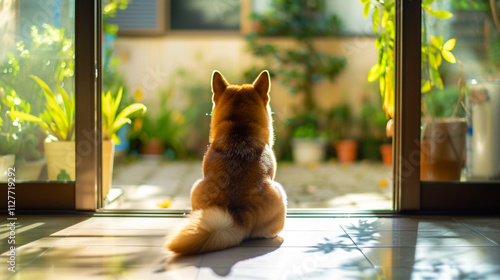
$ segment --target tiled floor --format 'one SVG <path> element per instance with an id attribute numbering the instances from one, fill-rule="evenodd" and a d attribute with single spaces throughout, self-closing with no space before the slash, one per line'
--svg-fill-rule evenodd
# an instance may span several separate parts
<path id="1" fill-rule="evenodd" d="M 172 228 L 185 222 L 183 218 L 142 217 L 19 216 L 15 232 L 16 250 L 16 274 L 8 270 L 9 238 L 8 222 L 4 218 L 0 230 L 0 247 L 2 254 L 0 260 L 0 279 L 178 279 L 182 280 L 199 279 L 403 279 L 500 279 L 500 217 L 411 217 L 288 218 L 283 232 L 276 239 L 247 241 L 239 246 L 225 250 L 196 256 L 174 258 L 162 248 L 164 237 Z"/>
<path id="2" fill-rule="evenodd" d="M 346 210 L 358 209 L 373 210 L 387 210 L 392 209 L 392 178 L 391 167 L 384 166 L 381 162 L 362 161 L 350 164 L 341 164 L 337 162 L 326 162 L 321 164 L 304 167 L 289 163 L 279 163 L 277 169 L 276 180 L 282 184 L 288 196 L 288 207 L 293 208 L 330 208 Z M 137 160 L 129 163 L 116 166 L 114 173 L 113 187 L 124 189 L 124 195 L 106 208 L 121 209 L 144 209 L 155 210 L 160 209 L 159 204 L 166 199 L 170 199 L 172 202 L 168 209 L 190 209 L 190 192 L 192 184 L 198 179 L 202 177 L 202 161 L 184 161 L 160 162 L 153 160 Z"/>

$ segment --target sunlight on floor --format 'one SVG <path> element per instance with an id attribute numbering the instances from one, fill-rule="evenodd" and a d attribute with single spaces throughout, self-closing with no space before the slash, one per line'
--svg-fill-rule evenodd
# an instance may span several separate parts
<path id="1" fill-rule="evenodd" d="M 298 166 L 291 163 L 279 163 L 277 172 L 276 180 L 282 184 L 287 192 L 289 208 L 323 208 L 369 210 L 392 210 L 392 177 L 391 168 L 380 163 L 368 162 L 359 162 L 347 165 L 343 165 L 336 162 L 328 162 L 323 164 L 306 167 Z M 126 164 L 118 165 L 115 169 L 113 181 L 112 196 L 116 197 L 112 203 L 108 203 L 106 209 L 190 209 L 190 190 L 192 185 L 197 179 L 202 177 L 200 161 L 185 161 L 163 162 L 152 160 L 139 160 Z M 116 191 L 122 196 L 115 196 Z"/>

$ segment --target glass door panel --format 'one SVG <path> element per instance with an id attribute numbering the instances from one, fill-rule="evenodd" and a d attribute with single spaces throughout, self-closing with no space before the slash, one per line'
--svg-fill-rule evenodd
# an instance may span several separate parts
<path id="1" fill-rule="evenodd" d="M 0 111 L 0 181 L 4 182 L 8 180 L 23 181 L 75 181 L 75 176 L 75 70 L 75 2 L 71 0 L 50 0 L 46 1 L 26 0 L 13 0 L 0 2 Z"/>
<path id="2" fill-rule="evenodd" d="M 167 211 L 187 210 L 191 208 L 189 196 L 192 184 L 202 176 L 202 158 L 207 149 L 212 106 L 211 71 L 218 70 L 233 84 L 252 83 L 262 69 L 268 69 L 272 76 L 270 97 L 276 137 L 274 149 L 278 161 L 276 177 L 288 193 L 290 209 L 332 209 L 342 211 L 371 210 L 393 210 L 392 119 L 395 113 L 394 102 L 395 1 L 307 1 L 228 1 L 221 3 L 202 1 L 131 1 L 126 5 L 104 6 L 103 79 L 103 139 L 112 138 L 106 131 L 105 107 L 122 94 L 118 111 L 140 102 L 148 108 L 144 115 L 140 110 L 130 115 L 131 124 L 126 124 L 116 133 L 113 172 L 103 167 L 104 187 L 112 177 L 110 188 L 103 188 L 103 205 L 105 209 Z M 194 13 L 199 21 L 194 25 L 179 27 L 174 18 L 187 18 Z M 174 10 L 184 14 L 169 15 Z"/>
<path id="3" fill-rule="evenodd" d="M 496 1 L 460 1 L 423 1 L 422 24 L 422 62 L 421 73 L 422 113 L 421 132 L 421 181 L 491 181 L 500 179 L 500 84 L 499 80 L 500 44 L 500 22 L 496 5 L 490 6 Z"/>

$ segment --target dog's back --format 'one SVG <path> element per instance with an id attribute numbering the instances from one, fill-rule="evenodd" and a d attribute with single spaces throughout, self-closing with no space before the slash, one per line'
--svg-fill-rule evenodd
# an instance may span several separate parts
<path id="1" fill-rule="evenodd" d="M 286 196 L 281 186 L 274 181 L 276 161 L 272 150 L 273 139 L 272 121 L 269 100 L 270 79 L 267 71 L 263 71 L 252 85 L 229 85 L 218 71 L 213 73 L 212 86 L 214 107 L 212 113 L 212 119 L 210 137 L 210 147 L 205 156 L 203 166 L 204 178 L 194 184 L 191 195 L 193 211 L 188 225 L 170 236 L 166 248 L 181 254 L 198 253 L 221 249 L 236 245 L 245 239 L 263 237 L 268 238 L 276 236 L 283 228 L 286 211 Z"/>

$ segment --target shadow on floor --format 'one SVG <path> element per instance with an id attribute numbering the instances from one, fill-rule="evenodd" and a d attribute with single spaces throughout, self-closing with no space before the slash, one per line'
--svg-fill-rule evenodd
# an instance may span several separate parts
<path id="1" fill-rule="evenodd" d="M 213 272 L 220 276 L 225 276 L 229 275 L 233 266 L 239 262 L 265 255 L 280 248 L 284 240 L 282 237 L 279 236 L 272 239 L 262 239 L 248 240 L 242 243 L 241 245 L 220 251 L 208 253 L 202 255 L 186 256 L 171 256 L 167 258 L 165 268 L 160 271 L 155 271 L 158 273 L 183 268 L 189 266 L 200 268 L 206 267 L 207 268 L 211 268 Z M 231 250 L 235 251 L 242 248 L 250 249 L 241 254 L 237 254 L 231 253 Z M 259 242 L 259 247 L 243 247 L 250 245 L 254 242 Z M 206 260 L 218 258 L 216 263 L 204 260 Z M 220 255 L 227 253 L 229 257 L 225 257 Z"/>

